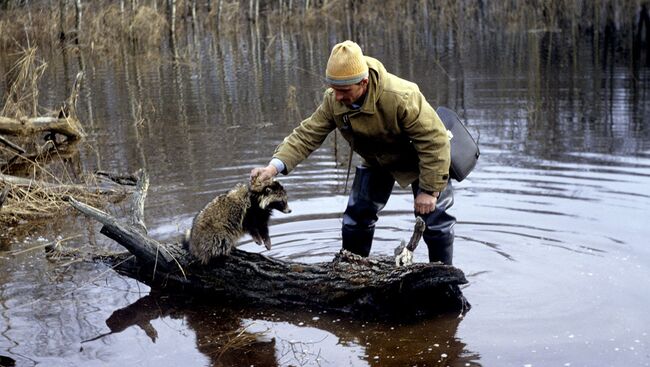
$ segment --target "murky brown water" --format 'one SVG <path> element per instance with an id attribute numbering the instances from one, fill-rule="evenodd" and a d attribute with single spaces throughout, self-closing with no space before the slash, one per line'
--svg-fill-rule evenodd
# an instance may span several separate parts
<path id="1" fill-rule="evenodd" d="M 228 305 L 212 300 L 182 300 L 150 293 L 149 287 L 119 276 L 102 265 L 49 262 L 39 250 L 12 256 L 0 251 L 0 353 L 23 366 L 285 366 L 308 365 L 333 366 L 637 366 L 650 364 L 649 269 L 650 157 L 650 68 L 633 66 L 620 55 L 614 60 L 586 40 L 570 48 L 556 42 L 557 35 L 538 33 L 502 36 L 456 47 L 450 42 L 435 42 L 435 38 L 362 34 L 357 40 L 393 72 L 418 83 L 433 105 L 446 105 L 459 111 L 473 131 L 480 132 L 482 157 L 476 171 L 457 187 L 453 214 L 459 219 L 454 263 L 466 273 L 471 283 L 462 290 L 474 307 L 462 320 L 453 315 L 405 324 L 366 321 L 309 310 L 274 310 Z M 169 241 L 189 226 L 193 215 L 212 197 L 243 181 L 252 167 L 266 164 L 276 144 L 318 104 L 324 88 L 320 79 L 331 46 L 346 37 L 333 29 L 326 33 L 236 34 L 215 39 L 207 36 L 180 67 L 159 58 L 125 56 L 117 59 L 85 56 L 86 77 L 79 108 L 90 140 L 81 157 L 84 169 L 129 172 L 144 166 L 152 178 L 145 214 L 151 236 Z M 271 231 L 274 247 L 267 255 L 304 262 L 328 261 L 340 249 L 340 215 L 346 204 L 345 187 L 347 150 L 340 139 L 331 138 L 290 176 L 280 178 L 290 194 L 292 215 L 275 214 Z M 18 251 L 66 237 L 68 246 L 94 245 L 116 249 L 89 220 L 72 216 L 9 241 L 3 250 Z M 372 254 L 389 254 L 413 226 L 411 191 L 396 189 L 379 222 Z M 52 106 L 62 100 L 80 62 L 71 55 L 53 54 L 46 76 L 41 103 Z M 245 250 L 262 251 L 246 238 Z M 420 247 L 415 260 L 426 261 L 424 247 Z"/>

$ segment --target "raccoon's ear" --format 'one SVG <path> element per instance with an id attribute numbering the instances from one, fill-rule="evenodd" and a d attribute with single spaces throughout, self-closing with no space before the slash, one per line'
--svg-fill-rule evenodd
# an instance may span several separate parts
<path id="1" fill-rule="evenodd" d="M 250 186 L 250 190 L 254 192 L 262 192 L 264 188 L 270 186 L 274 179 L 270 178 L 262 180 L 257 176 L 252 179 Z"/>

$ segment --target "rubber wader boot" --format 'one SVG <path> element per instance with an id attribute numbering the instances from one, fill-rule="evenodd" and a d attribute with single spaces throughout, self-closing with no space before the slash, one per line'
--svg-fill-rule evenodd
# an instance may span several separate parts
<path id="1" fill-rule="evenodd" d="M 423 238 L 428 248 L 430 262 L 435 262 L 439 261 L 447 265 L 452 265 L 453 252 L 454 232 L 453 228 L 457 219 L 446 211 L 453 205 L 453 188 L 450 180 L 444 191 L 440 193 L 434 212 L 424 215 L 419 215 L 425 221 L 426 227 L 423 234 Z M 419 182 L 417 181 L 412 184 L 413 193 L 415 197 L 419 191 Z"/>
<path id="2" fill-rule="evenodd" d="M 389 198 L 394 184 L 394 179 L 388 172 L 378 169 L 360 166 L 356 168 L 355 176 L 349 197 L 348 205 L 343 215 L 342 236 L 343 248 L 356 254 L 366 257 L 369 255 L 374 234 L 375 224 L 378 218 L 376 213 L 383 209 Z"/>

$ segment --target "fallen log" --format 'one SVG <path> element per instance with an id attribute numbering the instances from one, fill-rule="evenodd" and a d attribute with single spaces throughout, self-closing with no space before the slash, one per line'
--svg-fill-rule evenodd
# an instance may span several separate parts
<path id="1" fill-rule="evenodd" d="M 67 137 L 70 142 L 81 139 L 82 135 L 78 127 L 78 122 L 74 119 L 63 117 L 56 117 L 44 116 L 40 117 L 16 119 L 4 116 L 0 116 L 0 133 L 18 136 L 28 136 L 43 132 L 55 133 L 63 135 Z"/>
<path id="2" fill-rule="evenodd" d="M 281 260 L 236 249 L 228 256 L 218 258 L 207 265 L 202 265 L 179 243 L 161 243 L 147 235 L 143 222 L 142 189 L 135 189 L 132 224 L 123 223 L 111 215 L 71 198 L 69 203 L 79 211 L 103 224 L 100 232 L 126 248 L 128 253 L 95 256 L 95 259 L 111 265 L 118 273 L 131 277 L 149 285 L 156 290 L 202 292 L 214 293 L 224 298 L 277 306 L 282 305 L 304 306 L 348 312 L 360 312 L 375 316 L 384 315 L 407 316 L 455 311 L 463 313 L 470 307 L 458 286 L 467 282 L 463 272 L 455 267 L 438 263 L 420 263 L 399 267 L 395 267 L 395 259 L 390 257 L 376 257 L 364 258 L 343 250 L 336 255 L 332 262 L 307 264 Z"/>
<path id="3" fill-rule="evenodd" d="M 97 176 L 106 178 L 121 185 L 125 185 L 136 186 L 138 179 L 132 174 L 127 175 L 119 173 L 113 172 L 108 172 L 99 170 L 94 173 Z"/>

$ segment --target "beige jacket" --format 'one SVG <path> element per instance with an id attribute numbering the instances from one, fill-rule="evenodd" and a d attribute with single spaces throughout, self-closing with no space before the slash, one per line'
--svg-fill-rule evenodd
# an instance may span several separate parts
<path id="1" fill-rule="evenodd" d="M 365 101 L 359 110 L 350 109 L 342 103 L 336 101 L 334 91 L 330 88 L 325 92 L 322 103 L 314 113 L 293 130 L 276 149 L 274 156 L 284 162 L 287 172 L 291 171 L 321 145 L 331 131 L 338 128 L 342 136 L 350 143 L 353 150 L 363 158 L 368 166 L 380 167 L 388 170 L 402 187 L 406 187 L 419 178 L 421 189 L 428 191 L 443 191 L 449 178 L 450 155 L 450 146 L 445 127 L 435 111 L 424 98 L 417 85 L 389 73 L 379 61 L 370 57 L 365 57 L 369 68 L 369 85 Z"/>

